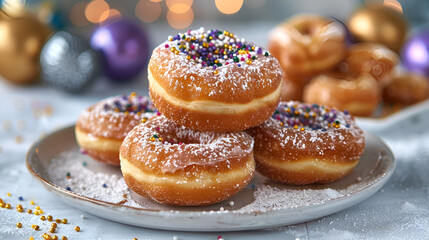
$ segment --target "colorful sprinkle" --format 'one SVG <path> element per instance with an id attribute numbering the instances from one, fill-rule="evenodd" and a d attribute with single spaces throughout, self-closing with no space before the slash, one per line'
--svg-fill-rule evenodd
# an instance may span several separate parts
<path id="1" fill-rule="evenodd" d="M 175 54 L 184 54 L 187 60 L 195 62 L 203 67 L 210 68 L 217 73 L 216 68 L 233 63 L 236 63 L 241 66 L 240 62 L 245 62 L 250 65 L 253 61 L 262 56 L 270 56 L 266 50 L 263 55 L 262 49 L 249 43 L 230 32 L 211 29 L 207 31 L 203 28 L 196 30 L 190 30 L 184 33 L 180 33 L 172 37 L 171 35 L 168 39 L 169 43 L 163 46 Z"/>

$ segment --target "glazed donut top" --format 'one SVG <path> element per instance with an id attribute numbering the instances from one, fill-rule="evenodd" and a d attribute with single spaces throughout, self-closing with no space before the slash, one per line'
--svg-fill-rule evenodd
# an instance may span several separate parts
<path id="1" fill-rule="evenodd" d="M 298 149 L 304 149 L 307 147 L 305 142 L 320 143 L 331 141 L 330 148 L 335 148 L 335 144 L 345 143 L 351 141 L 361 144 L 364 142 L 363 132 L 356 124 L 352 116 L 346 111 L 342 112 L 335 109 L 322 106 L 315 104 L 307 104 L 294 101 L 288 102 L 280 102 L 273 116 L 261 126 L 271 130 L 271 135 L 278 139 L 286 139 L 280 143 L 283 147 L 291 144 Z"/>
<path id="2" fill-rule="evenodd" d="M 170 94 L 187 101 L 198 100 L 211 100 L 229 103 L 247 103 L 256 98 L 262 97 L 275 91 L 281 83 L 282 71 L 278 62 L 269 52 L 227 31 L 213 30 L 205 31 L 203 27 L 197 30 L 192 30 L 172 36 L 154 50 L 148 68 L 149 78 L 155 79 Z"/>
<path id="3" fill-rule="evenodd" d="M 213 167 L 217 168 L 222 166 L 230 168 L 237 164 L 233 159 L 239 159 L 253 153 L 253 139 L 247 134 L 243 132 L 233 133 L 224 133 L 202 132 L 189 129 L 177 124 L 162 115 L 149 119 L 146 123 L 136 126 L 125 139 L 121 147 L 121 156 L 129 160 L 134 160 L 133 163 L 138 167 L 147 168 L 155 172 L 172 173 L 190 166 L 199 166 L 193 170 L 197 171 L 198 167 L 207 168 Z"/>
<path id="4" fill-rule="evenodd" d="M 142 121 L 144 121 L 156 114 L 156 109 L 149 98 L 144 96 L 140 96 L 135 93 L 131 93 L 129 96 L 125 95 L 112 97 L 105 99 L 98 103 L 90 107 L 80 115 L 76 124 L 80 129 L 96 137 L 112 138 L 117 139 L 123 139 L 131 129 Z"/>

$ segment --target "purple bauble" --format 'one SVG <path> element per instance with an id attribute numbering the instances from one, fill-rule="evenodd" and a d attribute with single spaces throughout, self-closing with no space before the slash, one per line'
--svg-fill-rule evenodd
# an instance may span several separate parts
<path id="1" fill-rule="evenodd" d="M 120 19 L 116 19 L 104 25 L 99 26 L 94 32 L 91 38 L 91 47 L 95 50 L 100 51 L 103 59 L 104 71 L 105 75 L 112 79 L 121 81 L 130 79 L 136 76 L 145 66 L 148 60 L 149 53 L 148 42 L 145 34 L 139 26 L 129 20 Z"/>
<path id="2" fill-rule="evenodd" d="M 419 73 L 429 77 L 429 31 L 423 31 L 414 36 L 409 39 L 402 49 L 402 53 L 401 55 L 403 64 L 409 71 Z"/>

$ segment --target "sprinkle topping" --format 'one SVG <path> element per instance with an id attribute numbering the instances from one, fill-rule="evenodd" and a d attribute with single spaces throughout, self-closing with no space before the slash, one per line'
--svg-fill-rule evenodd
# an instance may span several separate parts
<path id="1" fill-rule="evenodd" d="M 147 98 L 140 96 L 133 92 L 129 95 L 124 95 L 113 98 L 111 101 L 106 101 L 103 106 L 104 111 L 110 111 L 119 112 L 127 114 L 139 114 L 149 112 L 155 112 L 156 110 L 154 106 L 151 101 Z"/>
<path id="2" fill-rule="evenodd" d="M 275 112 L 272 116 L 273 119 L 277 120 L 280 124 L 282 126 L 295 129 L 298 131 L 311 130 L 315 130 L 326 131 L 333 128 L 350 128 L 350 124 L 346 122 L 344 116 L 348 115 L 348 111 L 342 112 L 332 108 L 328 108 L 315 104 L 309 104 L 291 101 L 289 102 L 281 102 L 278 106 Z"/>
<path id="3" fill-rule="evenodd" d="M 174 36 L 169 36 L 168 39 L 169 43 L 165 44 L 164 47 L 169 49 L 173 53 L 177 55 L 182 54 L 186 55 L 186 59 L 190 61 L 194 61 L 201 64 L 202 68 L 211 68 L 214 74 L 218 74 L 217 68 L 229 64 L 236 64 L 240 67 L 244 63 L 251 65 L 252 61 L 261 56 L 270 56 L 269 52 L 248 42 L 234 34 L 227 31 L 216 30 L 211 29 L 207 31 L 203 28 L 196 30 L 189 30 L 184 33 L 180 33 Z"/>

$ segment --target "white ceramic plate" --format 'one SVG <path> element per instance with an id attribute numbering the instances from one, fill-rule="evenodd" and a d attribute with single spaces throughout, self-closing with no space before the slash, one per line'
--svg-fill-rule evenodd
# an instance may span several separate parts
<path id="1" fill-rule="evenodd" d="M 356 117 L 358 125 L 364 129 L 370 131 L 374 131 L 386 129 L 397 123 L 407 119 L 411 117 L 424 111 L 429 111 L 429 100 L 427 100 L 422 102 L 406 107 L 398 111 L 388 115 L 384 117 Z"/>
<path id="2" fill-rule="evenodd" d="M 201 207 L 175 207 L 158 204 L 141 197 L 136 201 L 142 204 L 129 206 L 113 202 L 108 199 L 97 199 L 82 195 L 66 190 L 62 183 L 52 180 L 48 171 L 56 171 L 55 167 L 62 164 L 51 165 L 58 161 L 58 157 L 65 152 L 70 152 L 75 154 L 79 151 L 74 136 L 74 127 L 70 126 L 52 133 L 35 143 L 28 152 L 26 161 L 29 172 L 48 190 L 56 194 L 59 198 L 72 206 L 106 219 L 132 225 L 160 229 L 188 231 L 227 231 L 246 230 L 281 226 L 303 222 L 316 219 L 343 210 L 364 200 L 378 191 L 387 181 L 394 171 L 395 161 L 391 151 L 378 137 L 366 132 L 366 146 L 365 151 L 359 163 L 352 173 L 337 182 L 323 185 L 295 186 L 287 186 L 272 182 L 258 174 L 246 188 L 226 201 L 211 206 Z M 120 169 L 98 163 L 86 156 L 85 164 L 91 172 L 108 175 L 113 174 L 120 175 Z M 80 180 L 84 185 L 86 180 Z M 235 203 L 232 207 L 231 200 Z"/>

